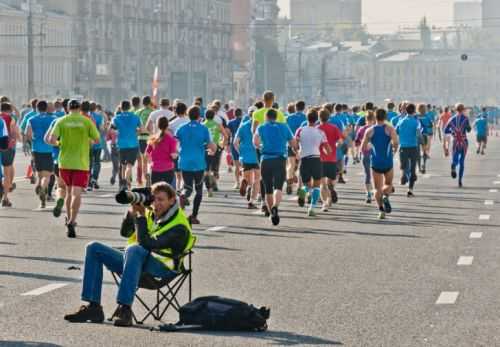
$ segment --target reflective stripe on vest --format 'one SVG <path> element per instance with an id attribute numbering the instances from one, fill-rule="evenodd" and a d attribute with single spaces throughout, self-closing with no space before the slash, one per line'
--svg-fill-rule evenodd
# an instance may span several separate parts
<path id="1" fill-rule="evenodd" d="M 188 240 L 182 253 L 185 253 L 191 250 L 195 244 L 196 238 L 192 233 L 190 224 L 187 217 L 182 209 L 178 209 L 176 216 L 168 223 L 164 226 L 160 227 L 154 223 L 153 215 L 152 211 L 147 211 L 146 216 L 148 232 L 151 238 L 156 239 L 160 236 L 176 226 L 181 225 L 185 226 L 188 231 Z M 164 263 L 167 268 L 174 271 L 178 271 L 182 264 L 183 257 L 179 258 L 176 265 L 172 255 L 172 251 L 169 247 L 168 249 L 163 249 L 158 253 L 152 253 L 153 256 Z M 130 246 L 138 244 L 137 239 L 137 231 L 131 236 L 130 236 L 126 245 Z"/>

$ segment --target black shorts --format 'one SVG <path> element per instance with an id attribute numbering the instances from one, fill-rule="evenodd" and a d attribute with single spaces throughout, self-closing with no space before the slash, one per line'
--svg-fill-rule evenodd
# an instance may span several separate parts
<path id="1" fill-rule="evenodd" d="M 54 162 L 54 173 L 56 177 L 59 177 L 59 167 L 57 162 Z"/>
<path id="2" fill-rule="evenodd" d="M 221 159 L 222 149 L 218 148 L 215 154 L 213 155 L 206 155 L 207 171 L 210 171 L 214 173 L 218 173 L 219 171 L 220 163 Z"/>
<path id="3" fill-rule="evenodd" d="M 429 144 L 429 135 L 422 135 L 421 142 L 421 144 L 425 146 Z"/>
<path id="4" fill-rule="evenodd" d="M 332 180 L 336 180 L 337 176 L 337 166 L 336 162 L 322 162 L 322 177 L 325 177 Z"/>
<path id="5" fill-rule="evenodd" d="M 259 170 L 258 169 L 260 168 L 259 164 L 256 163 L 252 164 L 247 164 L 243 163 L 243 171 Z"/>
<path id="6" fill-rule="evenodd" d="M 181 171 L 179 167 L 178 168 L 178 163 L 179 159 L 177 158 L 173 160 L 174 164 L 174 172 L 179 172 Z"/>
<path id="7" fill-rule="evenodd" d="M 322 165 L 321 161 L 319 157 L 307 157 L 301 159 L 300 168 L 300 175 L 303 183 L 305 184 L 309 183 L 311 179 L 316 180 L 320 180 L 322 177 Z"/>
<path id="8" fill-rule="evenodd" d="M 34 169 L 38 172 L 45 171 L 49 172 L 53 172 L 54 168 L 54 163 L 52 155 L 52 153 L 43 153 L 33 152 L 32 155 L 33 155 L 34 163 Z"/>
<path id="9" fill-rule="evenodd" d="M 482 142 L 487 143 L 487 136 L 479 135 L 477 137 L 477 142 Z M 2 156 L 3 154 L 5 152 L 2 152 Z"/>
<path id="10" fill-rule="evenodd" d="M 175 171 L 171 170 L 170 171 L 162 172 L 152 171 L 151 176 L 151 184 L 154 184 L 160 182 L 165 182 L 169 184 L 172 184 L 174 177 L 174 172 Z"/>
<path id="11" fill-rule="evenodd" d="M 393 169 L 393 167 L 385 168 L 378 168 L 372 167 L 373 172 L 377 173 L 378 174 L 385 174 L 389 172 Z"/>
<path id="12" fill-rule="evenodd" d="M 120 162 L 123 166 L 129 164 L 133 166 L 137 160 L 138 148 L 128 148 L 124 149 L 120 149 L 119 152 Z"/>
<path id="13" fill-rule="evenodd" d="M 140 139 L 139 142 L 139 148 L 140 154 L 144 154 L 146 152 L 147 144 L 148 140 L 146 140 Z"/>
<path id="14" fill-rule="evenodd" d="M 266 194 L 273 194 L 274 190 L 282 190 L 284 183 L 286 179 L 286 158 L 276 158 L 274 159 L 268 159 L 262 160 L 261 165 L 261 173 L 265 191 Z"/>
<path id="15" fill-rule="evenodd" d="M 14 161 L 16 150 L 15 148 L 11 148 L 0 152 L 1 161 L 1 165 L 5 167 L 6 166 L 12 166 Z"/>

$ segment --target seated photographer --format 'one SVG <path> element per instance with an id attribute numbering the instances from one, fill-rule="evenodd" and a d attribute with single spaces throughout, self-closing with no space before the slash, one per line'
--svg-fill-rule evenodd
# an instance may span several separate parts
<path id="1" fill-rule="evenodd" d="M 156 278 L 175 278 L 182 264 L 182 255 L 193 247 L 194 239 L 188 219 L 177 203 L 175 190 L 168 184 L 164 182 L 159 182 L 151 187 L 151 206 L 146 208 L 142 205 L 132 205 L 122 223 L 121 230 L 121 235 L 128 238 L 128 245 L 124 252 L 118 250 L 98 242 L 92 242 L 87 245 L 86 250 L 81 300 L 90 303 L 83 306 L 75 313 L 67 315 L 63 319 L 76 323 L 87 322 L 101 323 L 105 319 L 101 304 L 101 293 L 103 277 L 103 265 L 110 270 L 121 275 L 121 281 L 117 296 L 118 308 L 116 312 L 114 324 L 118 326 L 132 326 L 132 312 L 131 308 L 140 279 L 143 272 L 147 273 Z"/>

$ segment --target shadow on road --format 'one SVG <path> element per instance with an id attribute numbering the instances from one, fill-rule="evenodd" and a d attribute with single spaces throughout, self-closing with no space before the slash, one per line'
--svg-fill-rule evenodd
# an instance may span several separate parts
<path id="1" fill-rule="evenodd" d="M 2 241 L 0 241 L 0 245 L 17 245 L 17 243 L 8 242 Z"/>
<path id="2" fill-rule="evenodd" d="M 0 258 L 7 258 L 14 259 L 29 260 L 42 261 L 58 263 L 69 264 L 83 264 L 83 262 L 79 260 L 66 259 L 62 258 L 42 257 L 22 256 L 4 255 L 0 254 Z"/>
<path id="3" fill-rule="evenodd" d="M 60 345 L 49 343 L 40 342 L 24 341 L 6 341 L 0 340 L 0 346 L 5 347 L 63 347 Z"/>

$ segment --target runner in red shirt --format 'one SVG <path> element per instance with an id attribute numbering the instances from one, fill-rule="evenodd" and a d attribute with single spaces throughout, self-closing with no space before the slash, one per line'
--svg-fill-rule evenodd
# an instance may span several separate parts
<path id="1" fill-rule="evenodd" d="M 6 151 L 2 151 L 0 156 L 5 175 L 3 184 L 4 188 L 4 194 L 1 203 L 2 207 L 11 207 L 12 205 L 8 197 L 9 192 L 12 190 L 13 186 L 14 172 L 14 168 L 13 164 L 16 151 L 16 143 L 18 136 L 18 131 L 15 118 L 12 115 L 14 110 L 12 106 L 9 102 L 2 102 L 0 108 L 0 118 L 3 119 L 7 127 L 9 139 L 8 148 Z"/>
<path id="2" fill-rule="evenodd" d="M 327 154 L 323 151 L 321 151 L 322 173 L 321 196 L 323 203 L 322 211 L 324 212 L 328 211 L 328 207 L 333 203 L 337 203 L 338 199 L 337 193 L 335 190 L 335 185 L 337 176 L 336 153 L 337 144 L 342 142 L 344 136 L 338 127 L 328 122 L 330 117 L 330 112 L 326 109 L 322 109 L 320 112 L 320 125 L 318 126 L 326 135 L 328 143 L 331 149 L 331 153 Z"/>

